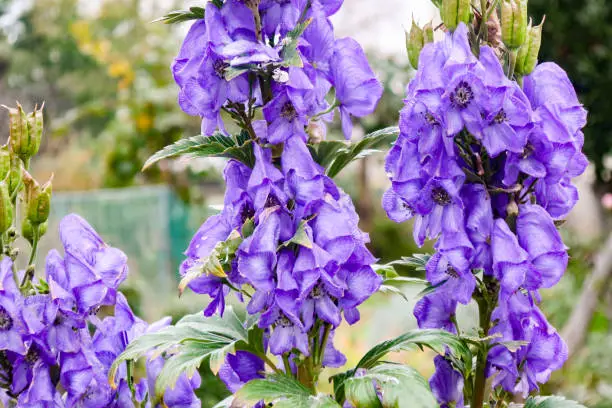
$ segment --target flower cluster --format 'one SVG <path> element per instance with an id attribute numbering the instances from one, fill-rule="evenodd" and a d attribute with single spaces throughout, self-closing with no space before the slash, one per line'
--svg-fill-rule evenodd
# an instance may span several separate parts
<path id="1" fill-rule="evenodd" d="M 482 45 L 478 58 L 471 52 L 466 25 L 462 24 L 452 33 L 447 33 L 444 40 L 426 45 L 421 52 L 417 75 L 409 85 L 400 120 L 401 134 L 388 156 L 385 166 L 393 185 L 383 197 L 383 205 L 391 219 L 398 222 L 414 219 L 414 239 L 421 246 L 426 239 L 437 239 L 435 253 L 426 265 L 426 278 L 436 289 L 417 303 L 414 313 L 421 328 L 442 328 L 456 333 L 455 311 L 459 303 L 466 304 L 474 298 L 480 303 L 493 301 L 492 328 L 482 335 L 496 335 L 488 362 L 487 374 L 510 393 L 525 393 L 534 390 L 565 362 L 567 352 L 565 344 L 537 307 L 539 289 L 556 285 L 567 267 L 568 255 L 554 222 L 566 216 L 577 201 L 577 191 L 570 181 L 585 170 L 587 161 L 581 150 L 584 139 L 581 129 L 586 124 L 586 115 L 565 72 L 553 63 L 540 63 L 521 85 L 507 78 L 494 50 Z M 463 380 L 440 360 L 436 365 L 439 371 L 430 383 L 441 403 L 463 405 L 463 392 L 455 392 Z M 517 350 L 506 348 L 503 343 L 511 341 L 524 345 Z"/>
<path id="2" fill-rule="evenodd" d="M 359 117 L 372 113 L 382 94 L 382 87 L 375 77 L 360 46 L 352 38 L 335 39 L 330 17 L 339 9 L 343 0 L 256 0 L 250 1 L 227 0 L 208 2 L 204 17 L 193 24 L 172 67 L 174 77 L 179 87 L 179 104 L 185 112 L 202 117 L 202 134 L 210 135 L 217 130 L 226 133 L 223 117 L 229 118 L 250 136 L 254 159 L 253 168 L 235 160 L 229 161 L 224 172 L 227 185 L 223 210 L 206 221 L 195 235 L 186 252 L 187 258 L 181 266 L 182 285 L 212 298 L 204 315 L 223 314 L 227 296 L 234 291 L 264 332 L 265 349 L 293 364 L 304 358 L 311 358 L 316 366 L 341 366 L 346 359 L 332 345 L 333 333 L 343 319 L 352 324 L 359 319 L 358 306 L 379 288 L 382 279 L 372 269 L 375 259 L 365 246 L 369 237 L 358 228 L 358 218 L 350 198 L 337 187 L 314 160 L 307 144 L 320 142 L 327 132 L 324 122 L 332 120 L 334 111 L 339 109 L 344 137 L 351 138 L 352 116 Z M 220 375 L 231 391 L 262 373 L 263 362 L 258 356 L 242 351 L 227 357 Z M 336 94 L 333 103 L 326 100 L 330 94 Z M 264 118 L 256 121 L 258 109 Z"/>
<path id="3" fill-rule="evenodd" d="M 152 384 L 145 379 L 134 385 L 125 366 L 119 372 L 116 390 L 110 387 L 107 376 L 111 364 L 134 338 L 170 323 L 167 319 L 150 326 L 134 315 L 125 298 L 117 289 L 127 274 L 127 257 L 120 250 L 107 246 L 86 221 L 76 215 L 68 215 L 60 223 L 60 237 L 65 250 L 64 258 L 54 249 L 47 255 L 45 279 L 34 283 L 32 290 L 26 291 L 17 284 L 15 278 L 23 274 L 14 271 L 15 266 L 9 257 L 4 257 L 0 265 L 0 402 L 8 406 L 11 400 L 19 407 L 131 407 L 147 401 L 155 401 Z M 168 390 L 164 396 L 164 406 L 199 407 L 199 403 L 192 390 L 200 385 L 197 375 L 190 379 L 183 375 L 174 389 Z M 147 362 L 148 375 L 154 379 L 164 361 L 160 356 Z"/>
<path id="4" fill-rule="evenodd" d="M 313 161 L 304 142 L 298 137 L 287 139 L 280 160 L 280 169 L 274 165 L 270 150 L 255 145 L 256 164 L 253 170 L 236 161 L 230 161 L 225 170 L 227 189 L 223 211 L 207 220 L 194 237 L 186 253 L 188 257 L 181 267 L 182 274 L 188 277 L 194 270 L 199 275 L 188 283 L 193 292 L 209 294 L 213 298 L 204 314 L 223 313 L 225 302 L 224 298 L 231 288 L 238 289 L 241 296 L 249 296 L 247 310 L 250 315 L 260 314 L 259 325 L 269 333 L 269 350 L 276 355 L 282 355 L 296 349 L 306 357 L 312 353 L 308 335 L 326 325 L 332 330 L 340 325 L 343 316 L 351 324 L 360 318 L 356 307 L 377 290 L 381 280 L 371 267 L 375 260 L 366 247 L 368 236 L 357 227 L 358 219 L 350 198 L 322 173 L 322 168 Z M 237 247 L 233 256 L 221 265 L 221 270 L 210 270 L 211 258 L 223 254 L 228 242 L 235 242 Z M 330 366 L 342 365 L 345 359 L 333 350 L 330 344 L 323 363 Z"/>
<path id="5" fill-rule="evenodd" d="M 328 17 L 335 13 L 342 4 L 342 0 L 290 0 L 281 2 L 273 0 L 227 0 L 207 2 L 205 17 L 193 24 L 172 67 L 174 77 L 180 88 L 179 103 L 182 109 L 189 114 L 202 117 L 202 133 L 210 136 L 216 129 L 225 130 L 221 113 L 225 112 L 243 126 L 252 119 L 255 108 L 263 108 L 263 114 L 268 126 L 266 134 L 257 134 L 263 141 L 275 144 L 283 142 L 293 135 L 308 140 L 306 129 L 311 119 L 331 120 L 333 109 L 339 108 L 345 137 L 350 138 L 352 126 L 351 116 L 360 117 L 372 113 L 382 93 L 382 87 L 374 76 L 363 51 L 355 41 L 349 38 L 335 39 L 332 25 Z M 337 100 L 330 104 L 325 98 L 333 86 Z"/>

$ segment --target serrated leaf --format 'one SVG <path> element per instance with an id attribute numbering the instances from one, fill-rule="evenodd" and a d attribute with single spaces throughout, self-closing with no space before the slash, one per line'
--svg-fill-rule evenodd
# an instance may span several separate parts
<path id="1" fill-rule="evenodd" d="M 235 137 L 225 136 L 218 132 L 210 136 L 200 135 L 180 140 L 171 145 L 165 147 L 150 157 L 143 166 L 143 170 L 145 170 L 154 164 L 163 159 L 173 158 L 178 156 L 199 157 L 222 157 L 235 159 L 249 166 L 253 164 L 253 155 L 251 143 L 247 135 L 243 134 Z"/>
<path id="2" fill-rule="evenodd" d="M 379 408 L 383 407 L 406 408 L 437 408 L 438 405 L 425 378 L 411 367 L 394 364 L 383 364 L 370 370 L 364 375 L 360 377 L 353 377 L 346 380 L 345 385 L 346 398 L 357 408 Z"/>
<path id="3" fill-rule="evenodd" d="M 153 21 L 156 22 L 162 22 L 166 24 L 174 24 L 188 21 L 198 19 L 204 19 L 205 15 L 205 9 L 201 7 L 190 7 L 190 10 L 178 10 L 172 11 L 168 13 L 164 16 Z"/>
<path id="4" fill-rule="evenodd" d="M 293 378 L 283 373 L 275 373 L 267 375 L 265 379 L 256 379 L 247 383 L 235 394 L 235 398 L 241 402 L 252 403 L 256 403 L 262 400 L 266 403 L 273 403 L 275 407 L 290 406 L 294 408 L 301 407 L 308 407 L 307 403 L 312 395 L 310 390 Z"/>
<path id="5" fill-rule="evenodd" d="M 428 329 L 426 330 L 416 330 L 410 331 L 396 338 L 382 342 L 370 349 L 358 363 L 356 368 L 364 368 L 369 369 L 375 367 L 384 356 L 391 352 L 399 351 L 416 346 L 429 348 L 439 354 L 445 354 L 447 347 L 454 356 L 471 362 L 471 352 L 467 344 L 457 336 L 451 333 L 441 330 Z"/>
<path id="6" fill-rule="evenodd" d="M 585 406 L 577 402 L 565 399 L 564 397 L 558 396 L 541 396 L 537 397 L 530 397 L 524 405 L 524 408 L 586 408 Z"/>
<path id="7" fill-rule="evenodd" d="M 231 407 L 234 400 L 234 398 L 233 396 L 229 396 L 221 401 L 215 405 L 214 406 L 213 408 L 229 408 Z"/>
<path id="8" fill-rule="evenodd" d="M 143 335 L 132 341 L 125 350 L 113 363 L 109 371 L 109 379 L 111 384 L 115 384 L 115 375 L 122 363 L 129 360 L 136 360 L 143 357 L 150 358 L 154 356 L 166 355 L 167 359 L 162 370 L 159 375 L 155 386 L 157 395 L 163 395 L 163 391 L 169 387 L 173 387 L 176 381 L 182 373 L 193 374 L 205 359 L 209 359 L 214 366 L 229 352 L 233 351 L 238 342 L 248 342 L 248 334 L 241 321 L 236 315 L 231 307 L 227 307 L 223 317 L 215 316 L 207 318 L 201 312 L 183 317 L 176 325 L 166 327 L 157 332 Z"/>
<path id="9" fill-rule="evenodd" d="M 508 349 L 511 352 L 515 352 L 519 350 L 521 348 L 529 344 L 529 342 L 525 341 L 502 341 L 504 342 L 495 343 L 501 345 Z"/>
<path id="10" fill-rule="evenodd" d="M 299 39 L 313 19 L 309 19 L 296 25 L 296 27 L 288 33 L 284 39 L 284 44 L 281 50 L 282 65 L 286 67 L 292 66 L 303 67 L 303 63 L 297 49 Z"/>
<path id="11" fill-rule="evenodd" d="M 336 176 L 341 170 L 353 161 L 364 156 L 361 156 L 365 151 L 380 148 L 389 148 L 399 135 L 399 129 L 396 127 L 389 127 L 366 135 L 362 140 L 347 147 L 346 149 L 337 151 L 335 159 L 332 162 L 327 169 L 327 175 L 332 178 Z"/>

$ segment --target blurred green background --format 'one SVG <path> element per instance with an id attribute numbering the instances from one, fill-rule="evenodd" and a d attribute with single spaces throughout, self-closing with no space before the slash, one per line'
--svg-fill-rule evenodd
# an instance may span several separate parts
<path id="1" fill-rule="evenodd" d="M 163 0 L 0 0 L 0 103 L 11 105 L 18 99 L 28 110 L 45 101 L 47 128 L 39 158 L 33 164 L 36 179 L 45 180 L 54 172 L 54 201 L 49 231 L 40 251 L 59 246 L 56 229 L 61 216 L 78 211 L 113 245 L 121 248 L 129 255 L 131 274 L 125 290 L 139 314 L 151 321 L 164 315 L 177 316 L 202 309 L 207 299 L 188 293 L 178 300 L 176 288 L 178 264 L 193 233 L 222 200 L 222 160 L 165 161 L 143 173 L 139 169 L 152 153 L 182 137 L 197 135 L 200 121 L 181 112 L 176 102 L 177 93 L 169 68 L 188 26 L 168 26 L 151 21 L 172 9 L 198 4 Z M 563 229 L 572 255 L 570 269 L 558 287 L 543 293 L 543 306 L 552 322 L 561 329 L 574 308 L 599 252 L 612 251 L 601 247 L 609 233 L 608 193 L 611 179 L 612 75 L 612 5 L 605 0 L 530 0 L 530 11 L 537 22 L 547 13 L 542 59 L 556 61 L 568 71 L 591 115 L 586 134 L 586 151 L 594 166 L 578 182 L 583 198 Z M 436 18 L 429 0 L 371 2 L 364 0 L 345 0 L 345 8 L 334 20 L 339 35 L 355 35 L 365 46 L 386 91 L 376 114 L 362 121 L 354 137 L 396 123 L 405 87 L 412 74 L 403 51 L 403 30 L 413 14 L 421 24 Z M 562 372 L 554 374 L 545 391 L 564 394 L 594 407 L 612 407 L 612 285 L 606 280 L 583 343 Z M 398 225 L 387 220 L 378 203 L 387 183 L 381 153 L 351 166 L 338 182 L 353 196 L 365 230 L 371 233 L 373 253 L 384 262 L 428 249 L 413 247 L 410 224 Z M 416 326 L 411 311 L 420 288 L 405 287 L 410 303 L 398 296 L 377 294 L 362 309 L 362 321 L 352 328 L 342 327 L 336 338 L 337 346 L 354 362 L 373 344 Z M 205 379 L 201 392 L 204 407 L 210 407 L 226 394 L 222 386 L 211 374 L 203 371 Z M 430 355 L 408 353 L 396 356 L 429 374 L 432 368 Z M 468 307 L 459 316 L 468 327 L 474 322 L 474 312 Z M 6 137 L 8 116 L 2 113 L 0 126 Z M 337 127 L 332 127 L 329 137 L 340 137 Z"/>

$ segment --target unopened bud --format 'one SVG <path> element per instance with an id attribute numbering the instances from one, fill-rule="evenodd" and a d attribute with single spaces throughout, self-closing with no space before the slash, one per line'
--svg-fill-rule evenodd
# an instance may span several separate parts
<path id="1" fill-rule="evenodd" d="M 9 150 L 8 145 L 3 145 L 5 146 L 0 146 L 0 180 L 6 180 L 10 172 L 11 164 L 10 154 Z"/>
<path id="2" fill-rule="evenodd" d="M 12 201 L 10 195 L 8 184 L 4 179 L 0 183 L 0 234 L 3 234 L 11 228 L 13 221 L 13 208 Z"/>
<path id="3" fill-rule="evenodd" d="M 308 135 L 308 144 L 318 144 L 326 139 L 326 130 L 327 130 L 325 125 L 322 121 L 318 120 L 314 120 L 309 122 L 307 126 L 306 131 Z"/>
<path id="4" fill-rule="evenodd" d="M 443 23 L 450 31 L 454 31 L 461 22 L 467 24 L 470 22 L 471 8 L 471 0 L 443 0 L 440 12 Z"/>
<path id="5" fill-rule="evenodd" d="M 524 45 L 519 50 L 517 60 L 517 64 L 515 70 L 517 74 L 525 76 L 530 74 L 536 67 L 541 44 L 543 24 L 544 24 L 544 18 L 539 26 L 532 27 L 530 23 L 528 28 L 527 37 Z"/>
<path id="6" fill-rule="evenodd" d="M 512 50 L 515 50 L 522 46 L 525 42 L 527 33 L 528 17 L 527 10 L 527 0 L 502 0 L 501 9 L 502 40 L 506 47 Z"/>
<path id="7" fill-rule="evenodd" d="M 409 61 L 411 65 L 416 70 L 418 67 L 419 56 L 421 51 L 424 46 L 424 31 L 417 25 L 413 19 L 410 31 L 406 31 L 406 47 Z"/>
<path id="8" fill-rule="evenodd" d="M 24 170 L 23 178 L 26 189 L 26 194 L 25 201 L 27 210 L 26 217 L 34 226 L 44 223 L 48 219 L 50 211 L 50 206 L 52 190 L 52 175 L 49 181 L 42 186 L 35 180 Z"/>

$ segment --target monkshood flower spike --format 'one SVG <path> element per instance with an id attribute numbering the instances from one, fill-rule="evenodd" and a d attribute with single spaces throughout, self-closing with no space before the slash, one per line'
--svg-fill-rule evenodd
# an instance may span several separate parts
<path id="1" fill-rule="evenodd" d="M 392 220 L 399 222 L 414 219 L 414 239 L 419 246 L 427 240 L 435 240 L 435 253 L 424 267 L 431 289 L 416 305 L 414 313 L 421 328 L 438 328 L 462 335 L 471 333 L 458 325 L 455 316 L 458 305 L 475 301 L 479 306 L 480 327 L 477 334 L 482 340 L 476 344 L 477 357 L 475 370 L 467 373 L 442 356 L 436 358 L 436 372 L 429 382 L 440 406 L 469 406 L 477 408 L 509 403 L 511 394 L 526 395 L 536 392 L 567 359 L 567 347 L 538 307 L 540 289 L 552 287 L 560 280 L 568 264 L 567 250 L 556 227 L 556 221 L 563 219 L 577 202 L 579 196 L 571 180 L 583 173 L 588 163 L 582 152 L 586 114 L 565 72 L 555 63 L 542 63 L 529 70 L 515 68 L 517 54 L 534 61 L 539 47 L 541 30 L 533 31 L 527 26 L 526 1 L 504 0 L 502 4 L 502 37 L 505 48 L 497 42 L 487 40 L 487 32 L 450 18 L 442 40 L 424 45 L 418 59 L 418 71 L 408 86 L 404 107 L 400 115 L 400 136 L 387 156 L 386 169 L 392 184 L 383 197 L 383 206 Z M 495 26 L 498 17 L 487 20 L 497 10 L 485 1 L 476 17 L 477 24 Z M 443 11 L 455 3 L 443 0 Z"/>

